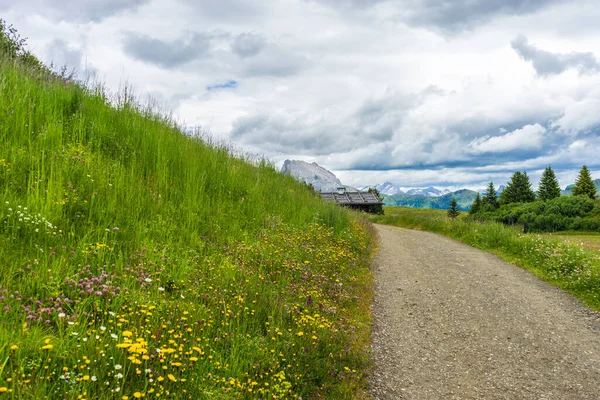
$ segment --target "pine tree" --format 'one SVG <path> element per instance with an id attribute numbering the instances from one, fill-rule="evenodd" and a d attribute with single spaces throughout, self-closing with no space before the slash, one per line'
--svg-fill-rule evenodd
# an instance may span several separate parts
<path id="1" fill-rule="evenodd" d="M 482 202 L 482 206 L 485 211 L 490 210 L 492 211 L 498 208 L 498 200 L 496 191 L 493 182 L 490 182 L 490 183 L 484 197 L 483 196 Z"/>
<path id="2" fill-rule="evenodd" d="M 535 201 L 535 193 L 533 192 L 529 178 L 526 173 L 517 171 L 513 175 L 507 186 L 500 196 L 502 204 L 518 203 L 531 202 Z"/>
<path id="3" fill-rule="evenodd" d="M 453 195 L 452 199 L 451 197 L 450 206 L 448 210 L 448 217 L 453 219 L 457 217 L 460 213 L 458 210 L 457 206 L 457 202 Z"/>
<path id="4" fill-rule="evenodd" d="M 578 178 L 572 192 L 573 196 L 583 195 L 595 199 L 597 190 L 592 179 L 589 170 L 585 164 L 580 171 Z"/>
<path id="5" fill-rule="evenodd" d="M 473 202 L 469 211 L 469 214 L 473 215 L 480 211 L 482 206 L 482 202 L 481 197 L 479 193 L 477 193 L 474 202 Z"/>
<path id="6" fill-rule="evenodd" d="M 550 200 L 556 198 L 560 197 L 561 193 L 559 183 L 552 168 L 549 165 L 544 171 L 542 176 L 540 182 L 538 193 L 538 199 L 542 201 Z"/>

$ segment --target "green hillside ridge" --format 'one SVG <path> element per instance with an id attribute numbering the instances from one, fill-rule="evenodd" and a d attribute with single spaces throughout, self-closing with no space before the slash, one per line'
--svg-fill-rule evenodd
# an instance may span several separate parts
<path id="1" fill-rule="evenodd" d="M 462 211 L 468 211 L 476 196 L 477 192 L 467 189 L 463 189 L 438 197 L 430 197 L 419 195 L 414 195 L 402 194 L 390 196 L 383 196 L 383 201 L 385 206 L 395 206 L 415 208 L 448 209 L 453 195 L 457 202 L 458 209 Z"/>
<path id="2" fill-rule="evenodd" d="M 575 186 L 575 184 L 572 184 L 568 186 L 563 190 L 561 192 L 562 195 L 568 195 L 568 196 L 572 195 L 572 191 Z M 597 179 L 593 181 L 595 186 L 597 189 L 597 194 L 600 195 L 600 179 Z"/>
<path id="3" fill-rule="evenodd" d="M 366 222 L 346 210 L 323 202 L 318 196 L 265 161 L 234 157 L 229 149 L 184 134 L 175 121 L 139 105 L 127 91 L 112 99 L 101 87 L 89 89 L 50 74 L 44 69 L 24 65 L 18 54 L 0 55 L 0 390 L 15 398 L 113 399 L 163 396 L 194 399 L 357 398 L 364 393 L 370 329 L 371 276 L 369 269 L 372 236 Z"/>

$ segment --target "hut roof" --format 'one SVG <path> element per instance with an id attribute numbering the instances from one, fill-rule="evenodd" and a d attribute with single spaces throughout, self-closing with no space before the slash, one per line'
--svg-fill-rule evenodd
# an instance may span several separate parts
<path id="1" fill-rule="evenodd" d="M 323 199 L 327 201 L 335 202 L 340 205 L 379 205 L 383 204 L 373 193 L 365 192 L 355 192 L 340 191 L 336 192 L 321 192 L 320 194 Z"/>

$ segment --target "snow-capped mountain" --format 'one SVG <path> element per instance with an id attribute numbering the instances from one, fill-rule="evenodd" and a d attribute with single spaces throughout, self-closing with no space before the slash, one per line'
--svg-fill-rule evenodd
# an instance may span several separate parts
<path id="1" fill-rule="evenodd" d="M 385 182 L 385 183 L 378 185 L 373 186 L 369 186 L 358 188 L 362 191 L 366 191 L 371 187 L 378 190 L 380 194 L 386 195 L 390 195 L 405 194 L 399 187 L 390 182 Z"/>
<path id="2" fill-rule="evenodd" d="M 357 189 L 343 184 L 332 172 L 322 167 L 316 163 L 310 163 L 299 160 L 285 160 L 281 172 L 284 174 L 290 175 L 297 179 L 312 185 L 315 190 L 322 192 L 329 192 L 336 191 L 338 188 L 343 187 L 350 191 L 357 191 Z"/>
<path id="3" fill-rule="evenodd" d="M 433 187 L 429 187 L 425 188 L 417 188 L 411 189 L 407 191 L 407 194 L 412 195 L 419 195 L 427 197 L 437 197 L 442 196 L 443 192 Z"/>
<path id="4" fill-rule="evenodd" d="M 392 196 L 393 195 L 401 195 L 405 194 L 410 195 L 430 197 L 439 197 L 452 192 L 447 189 L 440 190 L 436 188 L 432 187 L 422 188 L 411 188 L 407 189 L 396 185 L 390 182 L 385 182 L 385 183 L 372 186 L 361 187 L 360 190 L 366 191 L 371 187 L 377 189 L 380 194 Z"/>

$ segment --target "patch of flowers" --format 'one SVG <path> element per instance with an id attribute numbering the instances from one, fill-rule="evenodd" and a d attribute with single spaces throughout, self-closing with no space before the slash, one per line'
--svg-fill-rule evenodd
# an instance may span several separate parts
<path id="1" fill-rule="evenodd" d="M 50 288 L 61 293 L 36 299 L 0 288 L 3 297 L 12 295 L 19 304 L 19 315 L 11 314 L 14 326 L 24 322 L 22 329 L 33 333 L 39 325 L 47 328 L 37 344 L 21 334 L 14 336 L 13 351 L 8 346 L 0 354 L 9 360 L 0 377 L 0 383 L 10 391 L 34 395 L 38 389 L 51 390 L 52 396 L 64 398 L 140 398 L 144 397 L 262 399 L 303 398 L 315 392 L 326 393 L 337 385 L 356 385 L 363 379 L 359 372 L 364 361 L 350 355 L 347 346 L 357 331 L 368 330 L 368 324 L 355 318 L 359 298 L 358 283 L 368 275 L 368 260 L 358 261 L 367 248 L 367 234 L 363 225 L 355 222 L 352 239 L 338 238 L 325 226 L 314 224 L 303 230 L 280 225 L 275 229 L 266 229 L 257 238 L 228 245 L 226 251 L 205 258 L 193 251 L 187 265 L 178 264 L 187 271 L 183 275 L 169 263 L 162 251 L 144 249 L 114 262 L 102 261 L 115 255 L 111 252 L 80 252 L 90 262 L 76 265 L 77 271 Z M 74 262 L 74 258 L 55 257 L 56 269 L 63 263 Z"/>

